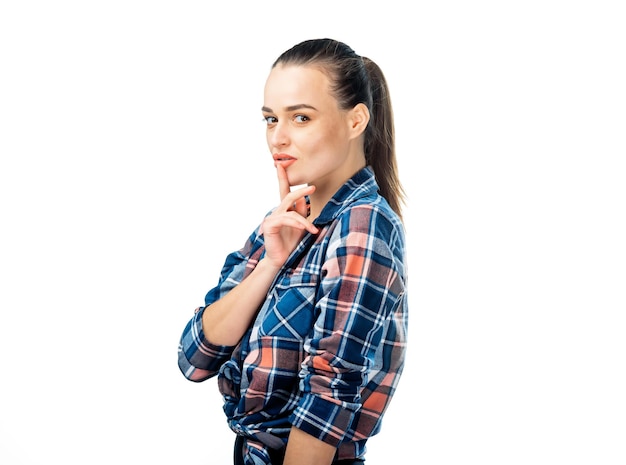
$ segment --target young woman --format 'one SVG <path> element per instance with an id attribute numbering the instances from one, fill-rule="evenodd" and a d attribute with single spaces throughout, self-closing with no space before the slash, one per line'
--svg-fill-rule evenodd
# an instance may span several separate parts
<path id="1" fill-rule="evenodd" d="M 186 378 L 198 382 L 217 375 L 229 425 L 236 435 L 234 464 L 259 465 L 355 464 L 364 462 L 366 440 L 380 430 L 382 417 L 397 387 L 405 359 L 407 320 L 405 241 L 401 213 L 403 196 L 395 158 L 393 116 L 386 81 L 378 66 L 343 43 L 328 39 L 304 41 L 283 53 L 273 65 L 266 83 L 262 111 L 267 124 L 267 142 L 276 171 L 281 199 L 241 248 L 226 258 L 218 284 L 206 294 L 205 306 L 198 308 L 184 330 L 179 347 L 179 367 Z"/>

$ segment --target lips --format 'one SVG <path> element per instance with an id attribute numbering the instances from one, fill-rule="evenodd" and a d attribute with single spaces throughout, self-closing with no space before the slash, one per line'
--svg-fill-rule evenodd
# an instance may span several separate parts
<path id="1" fill-rule="evenodd" d="M 287 154 L 282 153 L 278 153 L 273 155 L 274 163 L 274 165 L 280 164 L 285 168 L 286 168 L 295 162 L 297 159 Z"/>

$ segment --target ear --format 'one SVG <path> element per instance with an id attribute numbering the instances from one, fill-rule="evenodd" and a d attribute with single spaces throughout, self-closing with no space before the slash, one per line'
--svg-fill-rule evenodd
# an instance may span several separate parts
<path id="1" fill-rule="evenodd" d="M 356 138 L 362 134 L 365 130 L 367 126 L 370 119 L 370 114 L 369 110 L 365 104 L 359 103 L 351 110 L 348 119 L 350 127 L 349 128 L 353 138 Z"/>

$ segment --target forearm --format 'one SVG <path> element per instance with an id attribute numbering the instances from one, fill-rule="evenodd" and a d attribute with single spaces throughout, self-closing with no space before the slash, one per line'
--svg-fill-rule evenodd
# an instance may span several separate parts
<path id="1" fill-rule="evenodd" d="M 295 427 L 292 426 L 287 444 L 285 457 L 283 465 L 330 465 L 336 453 L 336 448 Z"/>
<path id="2" fill-rule="evenodd" d="M 205 336 L 207 340 L 216 345 L 236 345 L 250 325 L 265 297 L 278 270 L 265 260 L 261 260 L 249 275 L 226 295 L 206 308 L 202 317 L 202 323 Z"/>

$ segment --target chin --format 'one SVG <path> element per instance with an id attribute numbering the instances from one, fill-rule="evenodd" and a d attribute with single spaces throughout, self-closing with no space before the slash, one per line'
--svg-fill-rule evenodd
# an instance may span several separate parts
<path id="1" fill-rule="evenodd" d="M 309 180 L 305 177 L 298 175 L 291 175 L 288 173 L 287 177 L 289 181 L 290 186 L 299 186 L 304 185 L 309 183 Z"/>

